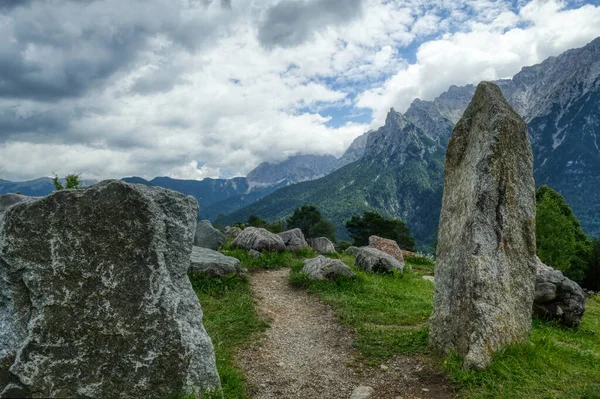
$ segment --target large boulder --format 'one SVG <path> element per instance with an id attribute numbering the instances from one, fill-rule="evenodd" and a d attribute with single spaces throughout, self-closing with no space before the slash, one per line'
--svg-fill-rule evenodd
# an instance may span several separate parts
<path id="1" fill-rule="evenodd" d="M 374 235 L 369 237 L 369 246 L 380 250 L 393 256 L 397 260 L 404 265 L 404 258 L 403 253 L 396 242 L 396 241 L 380 237 Z"/>
<path id="2" fill-rule="evenodd" d="M 360 247 L 356 253 L 356 257 L 355 266 L 363 270 L 371 272 L 384 272 L 389 273 L 395 270 L 402 272 L 404 268 L 404 263 L 400 263 L 396 258 L 389 254 L 378 249 L 370 247 Z"/>
<path id="3" fill-rule="evenodd" d="M 234 239 L 243 231 L 240 227 L 234 226 L 226 226 L 224 230 L 225 236 L 228 238 Z"/>
<path id="4" fill-rule="evenodd" d="M 192 390 L 217 389 L 220 385 L 216 368 L 213 346 L 202 324 L 202 309 L 187 276 L 198 208 L 196 199 L 162 188 L 130 184 L 115 180 L 103 182 L 83 190 L 60 190 L 44 198 L 11 206 L 0 221 L 0 326 L 0 397 L 88 397 L 124 398 L 137 397 L 162 398 Z"/>
<path id="5" fill-rule="evenodd" d="M 232 248 L 239 248 L 247 250 L 278 252 L 284 252 L 286 248 L 284 243 L 280 236 L 272 233 L 263 228 L 247 227 L 236 238 L 231 245 Z"/>
<path id="6" fill-rule="evenodd" d="M 299 228 L 295 228 L 278 234 L 282 239 L 286 246 L 287 250 L 294 251 L 304 249 L 309 247 L 302 232 Z"/>
<path id="7" fill-rule="evenodd" d="M 318 253 L 323 255 L 336 253 L 335 247 L 329 239 L 325 237 L 319 237 L 310 240 L 310 245 L 314 251 Z"/>
<path id="8" fill-rule="evenodd" d="M 7 211 L 9 207 L 18 203 L 24 202 L 28 202 L 33 201 L 39 199 L 35 197 L 29 197 L 18 194 L 0 194 L 0 219 L 2 218 L 3 214 Z"/>
<path id="9" fill-rule="evenodd" d="M 434 295 L 434 310 L 430 320 L 430 343 L 441 352 L 454 351 L 464 358 L 463 367 L 479 369 L 488 367 L 493 353 L 505 345 L 527 341 L 531 327 L 531 311 L 533 302 L 536 248 L 535 229 L 535 192 L 532 150 L 527 134 L 527 125 L 505 100 L 498 86 L 487 81 L 478 85 L 474 97 L 455 128 L 447 150 L 445 172 L 445 182 L 438 237 Z"/>
<path id="10" fill-rule="evenodd" d="M 200 247 L 211 249 L 216 251 L 220 248 L 225 244 L 227 240 L 225 235 L 218 230 L 213 227 L 210 221 L 206 220 L 202 220 L 197 222 L 195 234 L 194 239 L 194 245 Z"/>
<path id="11" fill-rule="evenodd" d="M 237 258 L 226 256 L 216 251 L 206 248 L 193 246 L 190 258 L 191 260 L 188 272 L 189 275 L 199 275 L 211 277 L 224 277 L 233 274 L 243 277 L 245 277 L 245 272 Z"/>
<path id="12" fill-rule="evenodd" d="M 304 265 L 302 272 L 308 275 L 309 278 L 313 280 L 335 280 L 339 277 L 343 278 L 352 279 L 356 277 L 355 273 L 345 264 L 341 261 L 336 259 L 330 259 L 323 256 L 319 256 L 316 258 L 304 260 Z"/>
<path id="13" fill-rule="evenodd" d="M 533 307 L 533 313 L 539 317 L 555 320 L 562 324 L 572 327 L 577 326 L 581 323 L 582 318 L 585 311 L 585 295 L 582 289 L 578 284 L 564 276 L 561 271 L 552 268 L 544 264 L 537 258 L 534 302 Z"/>

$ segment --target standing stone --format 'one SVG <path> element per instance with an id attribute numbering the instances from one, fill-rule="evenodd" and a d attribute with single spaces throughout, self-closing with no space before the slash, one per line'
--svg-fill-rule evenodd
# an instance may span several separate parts
<path id="1" fill-rule="evenodd" d="M 304 249 L 309 247 L 302 232 L 298 227 L 293 229 L 277 234 L 282 238 L 287 250 L 294 251 Z"/>
<path id="2" fill-rule="evenodd" d="M 373 235 L 369 237 L 369 246 L 378 249 L 391 255 L 395 258 L 401 263 L 404 264 L 404 257 L 402 251 L 394 240 L 387 239 Z"/>
<path id="3" fill-rule="evenodd" d="M 236 238 L 230 246 L 235 249 L 237 248 L 249 250 L 254 250 L 260 252 L 264 251 L 275 252 L 284 252 L 286 249 L 285 245 L 281 237 L 276 234 L 270 232 L 263 228 L 247 227 Z"/>
<path id="4" fill-rule="evenodd" d="M 491 82 L 483 82 L 478 85 L 473 99 L 455 128 L 449 143 L 446 158 L 444 194 L 439 228 L 435 277 L 434 310 L 430 320 L 430 341 L 434 347 L 443 352 L 453 350 L 464 357 L 463 367 L 479 369 L 487 367 L 494 352 L 507 344 L 527 341 L 531 326 L 531 309 L 533 304 L 536 247 L 535 234 L 535 187 L 533 177 L 533 159 L 526 124 L 504 99 L 499 88 Z"/>
<path id="5" fill-rule="evenodd" d="M 318 253 L 323 255 L 336 253 L 335 247 L 329 239 L 325 237 L 319 237 L 310 240 L 310 244 L 313 250 Z"/>
<path id="6" fill-rule="evenodd" d="M 28 396 L 45 397 L 126 398 L 135 397 L 162 398 L 193 390 L 217 389 L 220 385 L 216 368 L 213 346 L 202 324 L 202 309 L 187 277 L 198 207 L 196 199 L 166 189 L 113 181 L 103 182 L 83 190 L 61 190 L 41 199 L 14 205 L 8 209 L 0 222 L 0 341 L 0 397 Z"/>
<path id="7" fill-rule="evenodd" d="M 197 222 L 195 234 L 194 239 L 194 245 L 200 247 L 207 248 L 213 250 L 218 250 L 225 244 L 226 240 L 226 236 L 218 230 L 213 227 L 210 221 L 206 220 L 202 220 Z"/>

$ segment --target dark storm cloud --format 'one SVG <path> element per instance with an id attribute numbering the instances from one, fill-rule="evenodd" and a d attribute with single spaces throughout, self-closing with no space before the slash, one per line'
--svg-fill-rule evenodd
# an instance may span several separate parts
<path id="1" fill-rule="evenodd" d="M 53 101 L 63 98 L 82 96 L 90 89 L 100 87 L 120 71 L 128 71 L 137 60 L 139 54 L 148 48 L 149 41 L 159 35 L 167 38 L 189 51 L 197 51 L 203 43 L 213 37 L 217 21 L 206 21 L 200 12 L 197 18 L 182 19 L 186 7 L 205 9 L 212 3 L 206 0 L 190 3 L 159 0 L 141 2 L 135 1 L 99 1 L 87 0 L 79 1 L 65 0 L 53 2 L 35 1 L 0 0 L 6 19 L 0 27 L 0 69 L 0 98 L 31 99 L 38 101 Z M 164 75 L 158 85 L 167 88 L 177 83 L 179 78 L 174 77 L 171 84 Z M 221 7 L 226 8 L 232 6 L 228 0 L 221 0 Z M 140 83 L 140 90 L 148 89 L 149 84 Z"/>
<path id="2" fill-rule="evenodd" d="M 267 12 L 266 17 L 259 29 L 259 40 L 266 47 L 278 46 L 285 47 L 291 47 L 301 44 L 312 37 L 315 32 L 329 25 L 336 25 L 343 24 L 356 18 L 362 13 L 362 0 L 340 0 L 336 1 L 326 0 L 284 0 L 271 7 Z"/>

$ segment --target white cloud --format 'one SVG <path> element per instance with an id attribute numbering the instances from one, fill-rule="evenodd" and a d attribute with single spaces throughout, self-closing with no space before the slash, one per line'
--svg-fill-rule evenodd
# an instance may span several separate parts
<path id="1" fill-rule="evenodd" d="M 430 99 L 451 86 L 514 75 L 521 67 L 584 44 L 598 35 L 599 7 L 587 6 L 567 11 L 557 1 L 532 1 L 516 12 L 506 2 L 486 0 L 444 0 L 439 2 L 362 0 L 360 10 L 346 18 L 327 18 L 331 24 L 304 32 L 297 46 L 263 46 L 259 39 L 259 29 L 276 0 L 253 0 L 231 3 L 231 9 L 220 7 L 220 2 L 191 1 L 149 0 L 141 11 L 139 3 L 111 0 L 89 4 L 57 1 L 54 9 L 32 4 L 30 8 L 17 8 L 0 17 L 0 31 L 13 40 L 0 45 L 0 61 L 21 53 L 39 75 L 64 80 L 73 64 L 87 70 L 91 78 L 63 97 L 55 93 L 52 101 L 36 97 L 35 90 L 29 97 L 5 94 L 0 101 L 0 116 L 10 115 L 12 120 L 0 121 L 0 178 L 23 179 L 58 173 L 81 172 L 87 179 L 137 175 L 149 178 L 159 175 L 193 179 L 244 174 L 263 161 L 278 161 L 296 153 L 341 154 L 355 137 L 382 123 L 390 106 L 403 111 L 415 97 Z M 373 123 L 346 123 L 339 127 L 330 127 L 331 118 L 317 113 L 332 106 L 349 107 L 355 106 L 373 109 Z M 419 46 L 415 63 L 409 63 L 405 48 L 431 36 L 436 38 Z M 24 23 L 40 27 L 35 40 L 25 38 Z M 63 50 L 61 40 L 76 44 Z M 355 115 L 359 109 L 347 111 Z"/>
<path id="2" fill-rule="evenodd" d="M 444 34 L 438 39 L 423 43 L 418 50 L 416 63 L 401 68 L 382 85 L 363 92 L 356 101 L 357 106 L 373 109 L 374 115 L 372 126 L 379 126 L 384 120 L 390 106 L 403 113 L 415 98 L 431 100 L 452 85 L 475 84 L 482 80 L 491 80 L 511 77 L 524 66 L 538 63 L 550 56 L 555 56 L 568 49 L 583 46 L 600 34 L 600 6 L 585 5 L 577 9 L 566 9 L 566 4 L 555 0 L 535 0 L 528 3 L 516 14 L 506 10 L 496 10 L 493 17 L 470 21 L 470 30 Z M 477 8 L 484 9 L 482 2 Z"/>

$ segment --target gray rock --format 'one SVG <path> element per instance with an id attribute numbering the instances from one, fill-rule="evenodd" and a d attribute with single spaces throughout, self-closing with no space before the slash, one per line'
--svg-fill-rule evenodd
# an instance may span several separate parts
<path id="1" fill-rule="evenodd" d="M 315 252 L 325 255 L 328 254 L 336 253 L 335 247 L 329 239 L 325 237 L 315 238 L 310 240 L 310 245 Z"/>
<path id="2" fill-rule="evenodd" d="M 396 241 L 380 237 L 374 235 L 369 237 L 369 246 L 378 249 L 391 255 L 395 258 L 401 263 L 404 264 L 404 258 L 403 253 Z"/>
<path id="3" fill-rule="evenodd" d="M 392 272 L 394 269 L 402 272 L 404 268 L 404 264 L 399 262 L 398 260 L 391 255 L 378 249 L 369 247 L 360 247 L 356 254 L 356 261 L 355 263 L 356 267 L 369 272 Z"/>
<path id="4" fill-rule="evenodd" d="M 422 279 L 429 281 L 433 283 L 435 283 L 435 279 L 434 276 L 433 276 L 426 275 L 422 276 Z"/>
<path id="5" fill-rule="evenodd" d="M 356 388 L 355 388 L 351 396 L 350 395 L 350 399 L 368 399 L 373 397 L 374 392 L 375 392 L 373 388 L 368 386 L 360 386 Z"/>
<path id="6" fill-rule="evenodd" d="M 359 249 L 358 247 L 354 246 L 350 246 L 344 251 L 347 253 L 354 255 L 356 255 Z"/>
<path id="7" fill-rule="evenodd" d="M 295 228 L 278 234 L 282 239 L 285 245 L 287 250 L 294 251 L 304 249 L 309 247 L 302 232 L 299 228 Z"/>
<path id="8" fill-rule="evenodd" d="M 237 258 L 226 256 L 216 251 L 211 250 L 211 249 L 194 246 L 192 249 L 190 266 L 188 270 L 188 274 L 191 275 L 197 274 L 210 277 L 224 277 L 233 274 L 243 277 L 245 277 L 245 272 Z"/>
<path id="9" fill-rule="evenodd" d="M 199 247 L 208 248 L 216 251 L 222 247 L 225 243 L 227 239 L 225 235 L 218 230 L 213 227 L 210 221 L 206 220 L 202 220 L 197 222 L 197 224 L 194 239 L 194 245 Z"/>
<path id="10" fill-rule="evenodd" d="M 0 221 L 6 211 L 13 205 L 23 202 L 29 202 L 34 201 L 40 199 L 37 197 L 31 197 L 25 196 L 18 194 L 0 194 Z"/>
<path id="11" fill-rule="evenodd" d="M 544 264 L 537 258 L 537 267 L 535 285 L 535 291 L 533 309 L 534 314 L 540 317 L 555 320 L 562 324 L 572 327 L 577 326 L 581 323 L 582 318 L 585 311 L 585 295 L 581 287 L 576 283 L 564 276 L 561 271 L 552 268 Z"/>
<path id="12" fill-rule="evenodd" d="M 508 104 L 497 86 L 488 82 L 481 82 L 478 86 L 472 101 L 454 130 L 446 154 L 445 183 L 438 238 L 433 314 L 430 319 L 430 341 L 433 347 L 443 352 L 452 350 L 464 357 L 463 367 L 478 369 L 487 367 L 494 352 L 507 344 L 527 341 L 531 327 L 531 307 L 533 303 L 536 246 L 535 235 L 535 187 L 533 177 L 533 158 L 525 122 Z"/>
<path id="13" fill-rule="evenodd" d="M 339 277 L 350 279 L 352 279 L 356 277 L 355 273 L 345 264 L 341 261 L 336 259 L 330 259 L 323 256 L 319 256 L 316 258 L 304 260 L 304 265 L 302 272 L 308 275 L 309 278 L 315 280 L 335 280 Z"/>
<path id="14" fill-rule="evenodd" d="M 284 252 L 286 248 L 282 239 L 276 234 L 270 232 L 263 228 L 247 227 L 236 238 L 231 245 L 232 248 L 239 248 L 249 250 L 253 249 L 260 252 L 264 250 L 272 252 Z"/>
<path id="15" fill-rule="evenodd" d="M 242 229 L 236 226 L 227 226 L 225 229 L 225 236 L 228 238 L 230 238 L 235 239 L 242 231 Z"/>
<path id="16" fill-rule="evenodd" d="M 253 249 L 252 249 L 248 251 L 248 255 L 252 258 L 254 258 L 256 259 L 261 257 L 262 256 L 261 252 L 259 252 Z"/>
<path id="17" fill-rule="evenodd" d="M 114 180 L 104 182 L 83 190 L 61 190 L 36 201 L 17 204 L 9 208 L 0 222 L 0 326 L 0 396 L 147 398 L 163 398 L 188 389 L 201 390 L 220 387 L 212 344 L 202 324 L 202 310 L 187 275 L 198 208 L 197 200 L 166 189 L 129 184 Z"/>

